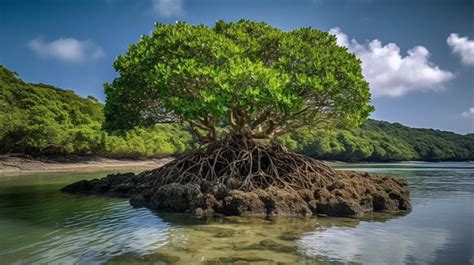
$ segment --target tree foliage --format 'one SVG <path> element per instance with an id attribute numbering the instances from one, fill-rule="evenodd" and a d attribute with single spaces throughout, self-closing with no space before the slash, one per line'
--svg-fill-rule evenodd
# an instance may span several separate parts
<path id="1" fill-rule="evenodd" d="M 193 146 L 191 135 L 176 124 L 160 124 L 145 128 L 134 128 L 121 134 L 111 134 L 100 129 L 103 118 L 103 105 L 92 98 L 83 99 L 70 91 L 39 84 L 31 84 L 23 82 L 12 72 L 0 65 L 0 154 L 9 153 L 22 153 L 39 156 L 48 155 L 99 155 L 113 157 L 136 157 L 140 156 L 155 157 L 180 153 Z M 368 119 L 360 128 L 353 129 L 319 130 L 311 133 L 306 130 L 302 130 L 277 138 L 290 149 L 320 159 L 353 161 L 444 160 L 474 160 L 474 134 L 460 135 L 455 133 L 429 129 L 416 129 L 397 124 Z"/>
<path id="2" fill-rule="evenodd" d="M 247 139 L 258 138 L 271 138 L 308 126 L 320 128 L 331 126 L 360 125 L 374 108 L 369 105 L 370 97 L 368 86 L 362 75 L 360 61 L 345 48 L 336 45 L 336 37 L 327 33 L 309 28 L 286 31 L 274 28 L 267 24 L 244 20 L 235 23 L 219 21 L 212 27 L 201 25 L 194 26 L 181 22 L 171 25 L 158 24 L 150 36 L 144 36 L 125 53 L 117 58 L 114 67 L 120 76 L 106 86 L 105 127 L 109 129 L 127 129 L 139 125 L 148 125 L 163 122 L 180 122 L 186 124 L 199 139 L 205 141 L 215 141 L 218 135 L 215 128 L 225 127 L 229 134 L 238 135 Z"/>

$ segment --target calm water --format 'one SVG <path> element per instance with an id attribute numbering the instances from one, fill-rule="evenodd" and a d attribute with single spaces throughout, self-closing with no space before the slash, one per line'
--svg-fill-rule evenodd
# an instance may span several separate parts
<path id="1" fill-rule="evenodd" d="M 102 177 L 106 173 L 56 173 L 0 177 L 0 264 L 22 263 L 61 264 L 129 263 L 134 262 L 165 264 L 202 264 L 252 263 L 269 264 L 278 262 L 292 264 L 362 263 L 367 264 L 474 264 L 473 200 L 474 196 L 474 163 L 391 163 L 387 164 L 336 164 L 339 168 L 377 172 L 408 179 L 410 185 L 413 209 L 408 215 L 392 216 L 380 214 L 368 216 L 362 219 L 342 218 L 323 218 L 272 220 L 240 218 L 216 219 L 197 219 L 186 215 L 154 213 L 146 209 L 133 209 L 125 199 L 63 194 L 57 190 L 63 186 L 80 179 Z"/>

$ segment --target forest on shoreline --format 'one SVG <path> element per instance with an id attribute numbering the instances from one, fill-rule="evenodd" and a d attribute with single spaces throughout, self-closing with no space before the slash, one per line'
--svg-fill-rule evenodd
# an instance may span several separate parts
<path id="1" fill-rule="evenodd" d="M 178 154 L 188 149 L 197 147 L 197 143 L 189 133 L 177 124 L 160 124 L 145 128 L 136 128 L 122 132 L 108 132 L 102 129 L 104 119 L 103 104 L 93 97 L 82 98 L 70 90 L 66 90 L 43 84 L 33 84 L 22 81 L 16 73 L 0 65 L 0 154 L 19 153 L 35 156 L 65 156 L 69 155 L 90 156 L 101 156 L 115 158 L 161 157 Z M 320 131 L 302 131 L 278 138 L 291 150 L 320 159 L 348 161 L 397 161 L 406 160 L 451 161 L 474 160 L 474 133 L 463 135 L 440 130 L 411 128 L 400 124 L 368 119 L 359 129 L 340 129 Z"/>

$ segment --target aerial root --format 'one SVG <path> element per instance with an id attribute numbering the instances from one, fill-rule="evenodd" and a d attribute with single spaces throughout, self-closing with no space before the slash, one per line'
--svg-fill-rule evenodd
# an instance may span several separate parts
<path id="1" fill-rule="evenodd" d="M 215 213 L 226 215 L 285 215 L 306 216 L 314 214 L 325 214 L 331 216 L 361 216 L 367 211 L 389 211 L 410 210 L 409 192 L 406 181 L 387 176 L 365 173 L 336 171 L 320 161 L 288 151 L 279 144 L 265 144 L 252 140 L 244 140 L 234 137 L 227 137 L 222 140 L 183 154 L 161 168 L 143 172 L 137 175 L 132 173 L 112 174 L 102 179 L 84 180 L 66 186 L 61 190 L 73 193 L 104 194 L 130 197 L 130 203 L 135 206 L 144 206 L 154 210 L 187 211 L 211 216 Z"/>

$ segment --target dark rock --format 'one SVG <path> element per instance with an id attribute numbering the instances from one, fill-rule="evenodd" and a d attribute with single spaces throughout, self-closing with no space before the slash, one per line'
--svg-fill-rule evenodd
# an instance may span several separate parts
<path id="1" fill-rule="evenodd" d="M 204 214 L 204 212 L 202 208 L 197 208 L 194 210 L 194 214 L 197 216 L 203 216 Z"/>
<path id="2" fill-rule="evenodd" d="M 161 186 L 153 196 L 149 202 L 150 208 L 159 210 L 184 211 L 190 209 L 191 204 L 196 204 L 196 199 L 203 193 L 201 193 L 199 185 L 193 184 L 184 184 L 186 185 L 174 183 L 162 186 Z"/>
<path id="3" fill-rule="evenodd" d="M 232 229 L 228 228 L 217 227 L 211 226 L 202 226 L 198 227 L 194 230 L 201 231 L 213 234 L 214 237 L 222 238 L 226 237 L 230 237 L 234 235 L 235 235 L 236 231 Z"/>
<path id="4" fill-rule="evenodd" d="M 126 253 L 121 255 L 113 257 L 103 264 L 164 264 L 176 264 L 181 259 L 178 257 L 163 253 L 157 253 L 141 256 L 134 253 Z"/>
<path id="5" fill-rule="evenodd" d="M 219 232 L 213 236 L 219 238 L 231 237 L 236 233 L 233 231 L 229 231 L 229 230 L 227 231 L 223 231 Z"/>
<path id="6" fill-rule="evenodd" d="M 286 232 L 277 237 L 281 240 L 288 241 L 295 241 L 301 238 L 301 235 L 293 232 Z"/>
<path id="7" fill-rule="evenodd" d="M 374 209 L 373 204 L 373 198 L 370 196 L 364 195 L 359 201 L 362 208 L 364 212 L 369 212 L 373 210 Z"/>
<path id="8" fill-rule="evenodd" d="M 346 201 L 340 198 L 336 199 L 331 199 L 327 201 L 320 202 L 317 206 L 316 212 L 319 214 L 324 214 L 328 216 L 350 216 L 361 217 L 364 212 L 362 207 L 356 203 L 350 201 Z"/>
<path id="9" fill-rule="evenodd" d="M 99 180 L 95 179 L 97 180 L 82 180 L 68 185 L 62 188 L 61 191 L 69 193 L 86 193 L 91 192 L 91 191 L 94 186 L 94 182 Z"/>
<path id="10" fill-rule="evenodd" d="M 305 201 L 308 202 L 312 200 L 314 200 L 314 192 L 312 190 L 308 189 L 303 189 L 298 191 L 299 196 Z"/>
<path id="11" fill-rule="evenodd" d="M 260 257 L 250 256 L 237 256 L 235 257 L 223 257 L 207 260 L 203 263 L 206 264 L 210 264 L 208 265 L 215 264 L 249 264 L 257 262 L 261 263 L 270 264 L 276 263 L 272 260 Z"/>
<path id="12" fill-rule="evenodd" d="M 376 211 L 384 211 L 389 210 L 395 206 L 393 202 L 386 194 L 380 193 L 379 194 L 375 194 L 373 197 L 373 210 Z"/>
<path id="13" fill-rule="evenodd" d="M 140 194 L 135 194 L 131 196 L 130 197 L 129 202 L 132 206 L 137 207 L 144 207 L 146 204 L 145 198 Z"/>
<path id="14" fill-rule="evenodd" d="M 308 207 L 311 211 L 313 215 L 317 215 L 317 207 L 318 201 L 313 199 L 313 200 L 307 202 L 308 206 Z"/>
<path id="15" fill-rule="evenodd" d="M 229 178 L 226 183 L 227 188 L 230 189 L 239 189 L 240 185 L 241 187 L 242 181 L 235 178 Z"/>
<path id="16" fill-rule="evenodd" d="M 103 194 L 117 196 L 121 197 L 125 197 L 129 196 L 136 186 L 134 182 L 135 177 L 135 173 L 125 173 L 121 174 L 120 173 L 116 174 L 111 174 L 100 180 L 96 179 L 90 180 L 91 181 L 84 180 L 65 186 L 61 191 L 72 193 L 82 193 Z"/>
<path id="17" fill-rule="evenodd" d="M 267 212 L 267 216 L 300 216 L 304 217 L 312 215 L 312 211 L 309 209 L 308 204 L 298 193 L 293 193 L 278 189 L 274 188 L 270 188 L 267 192 L 273 202 L 273 209 L 268 209 L 271 211 Z"/>
<path id="18" fill-rule="evenodd" d="M 224 198 L 222 208 L 218 209 L 218 212 L 227 215 L 235 215 L 248 216 L 257 215 L 266 216 L 266 211 L 265 204 L 261 200 L 258 195 L 252 192 L 246 192 L 238 190 L 231 190 L 228 196 Z"/>
<path id="19" fill-rule="evenodd" d="M 359 217 L 368 212 L 397 212 L 411 209 L 407 184 L 405 180 L 375 174 L 340 171 L 336 171 L 324 181 L 315 183 L 311 189 L 292 190 L 282 189 L 272 186 L 262 189 L 258 188 L 250 191 L 239 190 L 242 184 L 241 180 L 234 178 L 227 179 L 225 183 L 214 183 L 204 180 L 194 184 L 187 184 L 173 183 L 161 186 L 155 185 L 154 176 L 154 171 L 148 171 L 137 175 L 133 173 L 111 174 L 102 179 L 82 180 L 64 187 L 62 191 L 70 193 L 77 193 L 100 194 L 116 196 L 129 197 L 130 204 L 135 207 L 147 207 L 154 210 L 161 210 L 179 212 L 187 212 L 200 216 L 232 215 L 269 217 L 270 216 L 308 216 L 315 215 L 338 216 L 354 216 Z"/>
<path id="20" fill-rule="evenodd" d="M 215 199 L 220 200 L 222 200 L 229 195 L 229 190 L 225 185 L 221 184 L 218 184 L 214 186 L 213 185 L 211 193 L 214 195 Z"/>
<path id="21" fill-rule="evenodd" d="M 293 253 L 297 250 L 297 246 L 289 246 L 275 242 L 275 241 L 268 239 L 267 239 L 260 241 L 259 244 L 253 244 L 246 246 L 241 247 L 236 245 L 235 249 L 238 250 L 268 250 L 280 253 Z"/>

